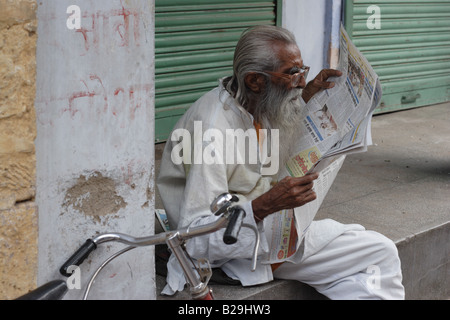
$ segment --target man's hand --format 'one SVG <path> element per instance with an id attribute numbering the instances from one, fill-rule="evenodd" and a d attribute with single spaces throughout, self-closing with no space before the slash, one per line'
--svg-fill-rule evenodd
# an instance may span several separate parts
<path id="1" fill-rule="evenodd" d="M 329 77 L 337 76 L 341 76 L 342 72 L 338 70 L 332 69 L 323 69 L 313 80 L 309 82 L 303 90 L 302 95 L 303 100 L 307 103 L 316 93 L 322 89 L 329 89 L 334 87 L 336 83 L 327 81 Z"/>
<path id="2" fill-rule="evenodd" d="M 289 209 L 301 206 L 316 199 L 316 193 L 312 190 L 313 186 L 313 181 L 318 178 L 318 173 L 312 173 L 299 178 L 290 177 L 286 177 L 280 181 L 272 188 L 269 191 L 252 201 L 253 212 L 257 220 L 261 220 L 270 214 L 285 209 Z"/>

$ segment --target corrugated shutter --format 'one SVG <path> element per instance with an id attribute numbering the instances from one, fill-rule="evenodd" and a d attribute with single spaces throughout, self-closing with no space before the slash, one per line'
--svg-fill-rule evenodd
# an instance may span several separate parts
<path id="1" fill-rule="evenodd" d="M 380 77 L 383 90 L 383 100 L 375 113 L 380 113 L 450 101 L 450 1 L 388 0 L 365 1 L 353 0 L 346 1 L 345 18 L 345 25 L 347 32 L 361 52 L 365 55 Z M 381 28 L 372 30 L 368 28 L 367 21 L 374 11 L 366 11 L 370 5 L 376 5 L 380 8 Z"/>
<path id="2" fill-rule="evenodd" d="M 245 0 L 156 0 L 155 13 L 155 48 L 156 52 L 155 61 L 155 87 L 156 91 L 155 112 L 155 130 L 156 142 L 164 141 L 168 136 L 176 122 L 192 103 L 206 92 L 217 86 L 219 78 L 232 74 L 232 63 L 234 52 L 234 48 L 242 32 L 248 27 L 262 24 L 271 25 L 277 24 L 277 1 Z"/>

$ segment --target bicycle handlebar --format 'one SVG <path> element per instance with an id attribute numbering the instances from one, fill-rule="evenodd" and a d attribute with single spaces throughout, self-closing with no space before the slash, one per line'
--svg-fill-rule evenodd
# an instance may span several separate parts
<path id="1" fill-rule="evenodd" d="M 223 241 L 227 244 L 231 244 L 236 243 L 239 232 L 242 226 L 252 229 L 255 227 L 247 224 L 243 224 L 243 220 L 245 216 L 245 212 L 240 206 L 236 206 L 229 209 L 226 213 L 222 215 L 214 222 L 204 225 L 193 227 L 189 227 L 145 237 L 134 237 L 126 234 L 118 233 L 105 233 L 88 240 L 64 263 L 60 269 L 60 273 L 64 276 L 69 277 L 68 268 L 72 265 L 79 266 L 99 244 L 106 242 L 115 241 L 135 247 L 146 246 L 166 243 L 167 239 L 176 236 L 185 240 L 195 237 L 212 233 L 222 228 L 227 227 L 224 234 Z M 253 255 L 253 271 L 256 267 L 256 257 L 259 245 L 259 234 L 257 230 L 254 230 L 256 239 Z"/>
<path id="2" fill-rule="evenodd" d="M 26 294 L 19 297 L 14 300 L 60 300 L 67 293 L 68 289 L 67 284 L 66 286 L 66 281 L 60 280 L 55 280 L 47 283 Z"/>
<path id="3" fill-rule="evenodd" d="M 230 245 L 236 243 L 238 239 L 238 235 L 242 225 L 243 220 L 245 216 L 245 212 L 241 207 L 237 206 L 236 206 L 230 209 L 234 211 L 232 212 L 227 226 L 225 232 L 223 236 L 223 242 L 226 244 Z"/>
<path id="4" fill-rule="evenodd" d="M 86 299 L 90 288 L 96 276 L 105 265 L 118 256 L 136 247 L 153 245 L 167 243 L 172 250 L 174 254 L 184 250 L 181 244 L 188 239 L 212 233 L 222 228 L 226 228 L 223 237 L 224 243 L 229 245 L 237 242 L 241 227 L 251 228 L 255 235 L 255 242 L 253 256 L 252 271 L 255 271 L 257 262 L 257 255 L 260 242 L 260 238 L 258 230 L 255 226 L 249 224 L 243 223 L 246 213 L 240 206 L 232 206 L 232 202 L 237 202 L 239 199 L 235 196 L 228 194 L 222 194 L 212 203 L 210 209 L 219 218 L 209 224 L 169 231 L 146 237 L 134 237 L 126 234 L 118 233 L 106 233 L 87 240 L 61 267 L 59 271 L 63 276 L 68 277 L 72 275 L 69 272 L 71 266 L 77 266 L 81 265 L 91 252 L 95 250 L 99 244 L 106 242 L 114 241 L 129 245 L 128 247 L 119 251 L 109 258 L 98 268 L 88 284 L 84 297 Z M 196 299 L 203 299 L 207 297 L 211 297 L 211 292 L 206 285 L 211 275 L 211 270 L 207 261 L 209 273 L 202 269 L 198 271 L 199 279 L 196 275 L 190 275 L 191 266 L 182 269 L 186 276 L 192 276 L 189 282 L 192 287 L 191 290 L 192 297 Z M 60 299 L 67 291 L 67 286 L 63 280 L 51 282 L 18 299 Z M 189 261 L 186 251 L 179 260 L 180 264 Z"/>

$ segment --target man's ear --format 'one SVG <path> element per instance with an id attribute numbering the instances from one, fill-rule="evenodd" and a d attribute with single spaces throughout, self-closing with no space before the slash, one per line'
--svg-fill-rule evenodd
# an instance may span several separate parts
<path id="1" fill-rule="evenodd" d="M 249 89 L 255 93 L 259 93 L 263 90 L 265 82 L 264 83 L 264 78 L 261 74 L 254 72 L 250 72 L 248 73 L 247 73 L 244 79 L 246 84 Z"/>

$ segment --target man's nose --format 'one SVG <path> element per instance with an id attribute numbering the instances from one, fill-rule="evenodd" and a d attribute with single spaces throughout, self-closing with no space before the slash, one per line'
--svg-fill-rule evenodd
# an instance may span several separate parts
<path id="1" fill-rule="evenodd" d="M 296 88 L 300 88 L 304 89 L 306 86 L 306 81 L 305 77 L 302 76 L 300 79 L 300 80 L 297 85 Z"/>

